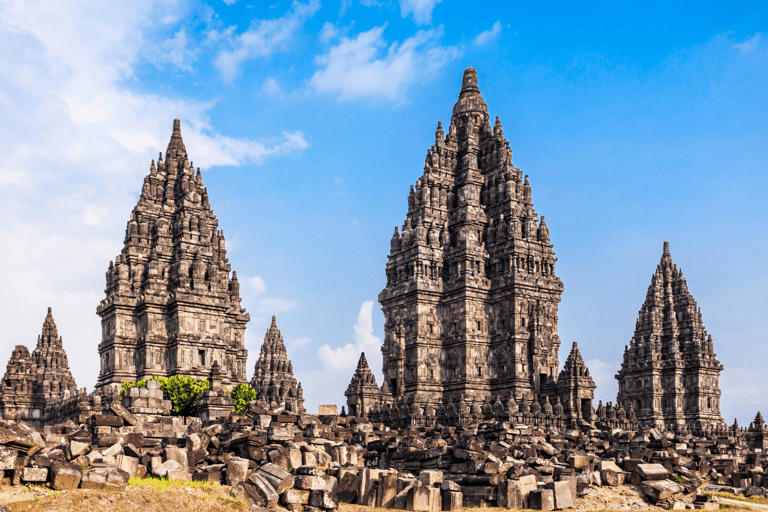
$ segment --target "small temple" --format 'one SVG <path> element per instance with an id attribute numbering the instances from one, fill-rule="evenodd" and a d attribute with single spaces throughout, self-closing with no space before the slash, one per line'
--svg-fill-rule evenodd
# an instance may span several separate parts
<path id="1" fill-rule="evenodd" d="M 288 357 L 287 352 L 281 333 L 276 324 L 276 317 L 272 315 L 272 322 L 265 335 L 264 341 L 261 347 L 260 354 L 255 364 L 254 375 L 250 382 L 251 386 L 257 391 L 259 400 L 263 400 L 269 403 L 273 403 L 287 411 L 302 414 L 306 413 L 304 406 L 303 389 L 294 376 L 292 363 Z"/>
<path id="2" fill-rule="evenodd" d="M 725 424 L 720 413 L 719 375 L 723 367 L 716 358 L 712 338 L 703 325 L 701 310 L 690 292 L 682 271 L 673 263 L 668 244 L 665 240 L 661 260 L 652 276 L 645 300 L 639 312 L 633 337 L 625 348 L 622 365 L 616 376 L 619 386 L 617 401 L 626 409 L 632 407 L 640 424 L 670 429 L 683 428 L 693 429 L 720 428 Z"/>
<path id="3" fill-rule="evenodd" d="M 46 408 L 77 397 L 79 392 L 75 381 L 69 368 L 67 355 L 63 346 L 63 338 L 59 336 L 50 306 L 35 348 L 31 355 L 25 346 L 17 345 L 13 351 L 4 376 L 0 384 L 0 417 L 7 419 L 16 419 L 38 423 L 45 420 Z"/>

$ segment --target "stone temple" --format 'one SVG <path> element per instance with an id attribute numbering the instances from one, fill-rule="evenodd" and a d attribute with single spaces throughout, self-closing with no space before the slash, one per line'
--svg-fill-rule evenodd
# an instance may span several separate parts
<path id="1" fill-rule="evenodd" d="M 37 345 L 31 355 L 26 347 L 22 345 L 16 346 L 8 363 L 6 373 L 0 384 L 0 417 L 7 419 L 17 419 L 37 423 L 46 419 L 46 409 L 53 405 L 77 397 L 79 393 L 77 386 L 68 366 L 68 358 L 49 307 Z"/>
<path id="2" fill-rule="evenodd" d="M 594 384 L 586 368 L 579 367 L 574 378 L 559 379 L 557 312 L 564 285 L 555 273 L 556 260 L 546 222 L 535 213 L 530 181 L 512 162 L 512 153 L 498 117 L 492 127 L 473 67 L 464 72 L 461 90 L 446 134 L 438 121 L 434 144 L 427 152 L 424 172 L 408 195 L 408 212 L 401 232 L 396 226 L 386 267 L 387 285 L 379 296 L 385 318 L 385 339 L 382 347 L 384 380 L 380 400 L 384 403 L 398 403 L 423 410 L 429 404 L 435 407 L 453 402 L 488 404 L 494 400 L 558 399 L 568 415 L 579 420 L 591 414 Z M 350 406 L 364 401 L 347 392 Z M 574 367 L 584 364 L 580 355 L 573 355 Z"/>
<path id="3" fill-rule="evenodd" d="M 670 429 L 687 428 L 696 430 L 721 427 L 725 424 L 720 413 L 720 392 L 718 381 L 722 366 L 715 356 L 712 338 L 703 326 L 701 310 L 689 291 L 683 274 L 672 261 L 668 242 L 664 242 L 663 254 L 649 285 L 645 301 L 640 309 L 633 337 L 625 350 L 623 363 L 616 377 L 619 382 L 618 401 L 625 409 L 634 408 L 636 418 L 641 424 Z"/>
<path id="4" fill-rule="evenodd" d="M 276 324 L 276 319 L 273 315 L 271 325 L 266 334 L 261 349 L 260 355 L 255 364 L 254 375 L 250 384 L 258 393 L 258 398 L 263 399 L 268 403 L 274 403 L 288 411 L 301 414 L 305 413 L 302 387 L 293 376 L 293 366 L 287 355 L 287 351 L 281 334 Z"/>
<path id="5" fill-rule="evenodd" d="M 195 170 L 187 154 L 180 130 L 180 122 L 176 118 L 164 161 L 161 154 L 156 164 L 153 160 L 144 182 L 139 200 L 128 221 L 123 250 L 109 266 L 106 275 L 106 296 L 96 309 L 102 324 L 102 340 L 99 346 L 101 368 L 96 387 L 102 391 L 119 387 L 122 382 L 161 376 L 183 375 L 203 379 L 209 377 L 214 361 L 219 363 L 223 387 L 228 388 L 246 381 L 244 333 L 249 316 L 242 307 L 237 277 L 227 259 L 224 235 L 212 210 L 199 168 Z"/>

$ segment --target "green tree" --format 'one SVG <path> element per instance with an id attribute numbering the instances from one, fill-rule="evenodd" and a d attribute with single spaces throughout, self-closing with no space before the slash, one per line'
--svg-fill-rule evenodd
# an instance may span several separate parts
<path id="1" fill-rule="evenodd" d="M 239 384 L 230 392 L 232 400 L 235 402 L 235 406 L 234 410 L 237 412 L 244 412 L 250 402 L 256 399 L 257 393 L 249 384 Z"/>
<path id="2" fill-rule="evenodd" d="M 186 377 L 178 375 L 160 379 L 158 379 L 165 399 L 172 401 L 172 415 L 192 416 L 196 414 L 196 404 L 202 393 L 210 388 L 210 382 L 206 380 L 197 381 L 194 377 Z"/>

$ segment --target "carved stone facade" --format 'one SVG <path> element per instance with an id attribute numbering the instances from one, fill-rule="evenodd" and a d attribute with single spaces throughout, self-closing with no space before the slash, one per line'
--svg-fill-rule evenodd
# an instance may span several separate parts
<path id="1" fill-rule="evenodd" d="M 293 374 L 292 362 L 288 359 L 287 352 L 282 336 L 276 324 L 276 319 L 273 315 L 271 326 L 267 331 L 261 348 L 260 355 L 255 364 L 254 375 L 251 381 L 251 386 L 259 393 L 258 399 L 264 399 L 269 403 L 273 402 L 279 407 L 295 413 L 305 413 L 302 386 L 297 381 Z"/>
<path id="2" fill-rule="evenodd" d="M 558 350 L 557 311 L 564 285 L 555 274 L 555 258 L 546 222 L 535 213 L 530 179 L 512 164 L 512 153 L 498 116 L 493 127 L 479 88 L 476 71 L 469 67 L 464 73 L 461 90 L 446 135 L 439 121 L 434 144 L 427 152 L 423 176 L 411 188 L 406 219 L 401 233 L 396 227 L 386 268 L 387 284 L 379 296 L 385 318 L 385 339 L 382 347 L 384 380 L 381 400 L 385 403 L 415 404 L 418 409 L 462 400 L 478 404 L 530 397 L 537 404 L 541 397 L 558 395 Z"/>
<path id="3" fill-rule="evenodd" d="M 632 405 L 639 423 L 672 429 L 685 427 L 692 429 L 718 428 L 725 424 L 720 413 L 720 392 L 718 381 L 722 366 L 715 356 L 712 339 L 703 326 L 701 310 L 690 293 L 682 273 L 672 261 L 668 242 L 664 242 L 663 254 L 651 281 L 645 301 L 640 310 L 633 337 L 625 350 L 623 363 L 616 377 L 619 382 L 618 401 L 626 409 Z"/>
<path id="4" fill-rule="evenodd" d="M 7 365 L 6 373 L 0 384 L 0 417 L 7 419 L 21 419 L 38 423 L 46 419 L 46 408 L 77 398 L 80 393 L 69 368 L 67 356 L 49 307 L 37 345 L 31 355 L 26 347 L 22 345 L 16 346 Z"/>
<path id="5" fill-rule="evenodd" d="M 212 210 L 199 168 L 196 173 L 184 147 L 178 118 L 173 124 L 173 132 L 164 160 L 161 154 L 156 165 L 153 160 L 143 185 L 140 198 L 128 221 L 123 251 L 110 263 L 106 275 L 106 297 L 97 308 L 102 324 L 102 340 L 99 346 L 101 369 L 96 387 L 102 391 L 119 387 L 122 382 L 161 376 L 181 375 L 204 379 L 209 377 L 214 361 L 220 364 L 222 384 L 226 389 L 246 381 L 244 333 L 249 316 L 242 307 L 237 277 L 227 259 L 224 235 Z"/>

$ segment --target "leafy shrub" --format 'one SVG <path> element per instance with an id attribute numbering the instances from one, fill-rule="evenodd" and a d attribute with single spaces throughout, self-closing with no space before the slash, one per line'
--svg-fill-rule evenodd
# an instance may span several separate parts
<path id="1" fill-rule="evenodd" d="M 248 384 L 238 384 L 231 392 L 224 390 L 230 393 L 232 399 L 235 403 L 234 411 L 239 412 L 244 412 L 250 402 L 256 399 L 258 393 Z"/>
<path id="2" fill-rule="evenodd" d="M 172 402 L 172 415 L 192 416 L 196 414 L 196 404 L 201 394 L 210 388 L 210 381 L 206 380 L 197 381 L 194 377 L 186 377 L 178 375 L 160 379 L 160 386 L 163 392 L 164 399 Z"/>
<path id="3" fill-rule="evenodd" d="M 172 415 L 191 416 L 196 414 L 196 404 L 202 393 L 210 388 L 210 382 L 206 380 L 197 381 L 194 377 L 186 377 L 177 375 L 170 377 L 162 377 L 153 376 L 150 380 L 160 381 L 160 388 L 163 393 L 163 399 L 172 401 Z M 147 381 L 143 379 L 135 382 L 123 382 L 120 394 L 120 400 L 125 396 L 125 390 L 133 387 L 142 388 L 147 388 Z"/>

